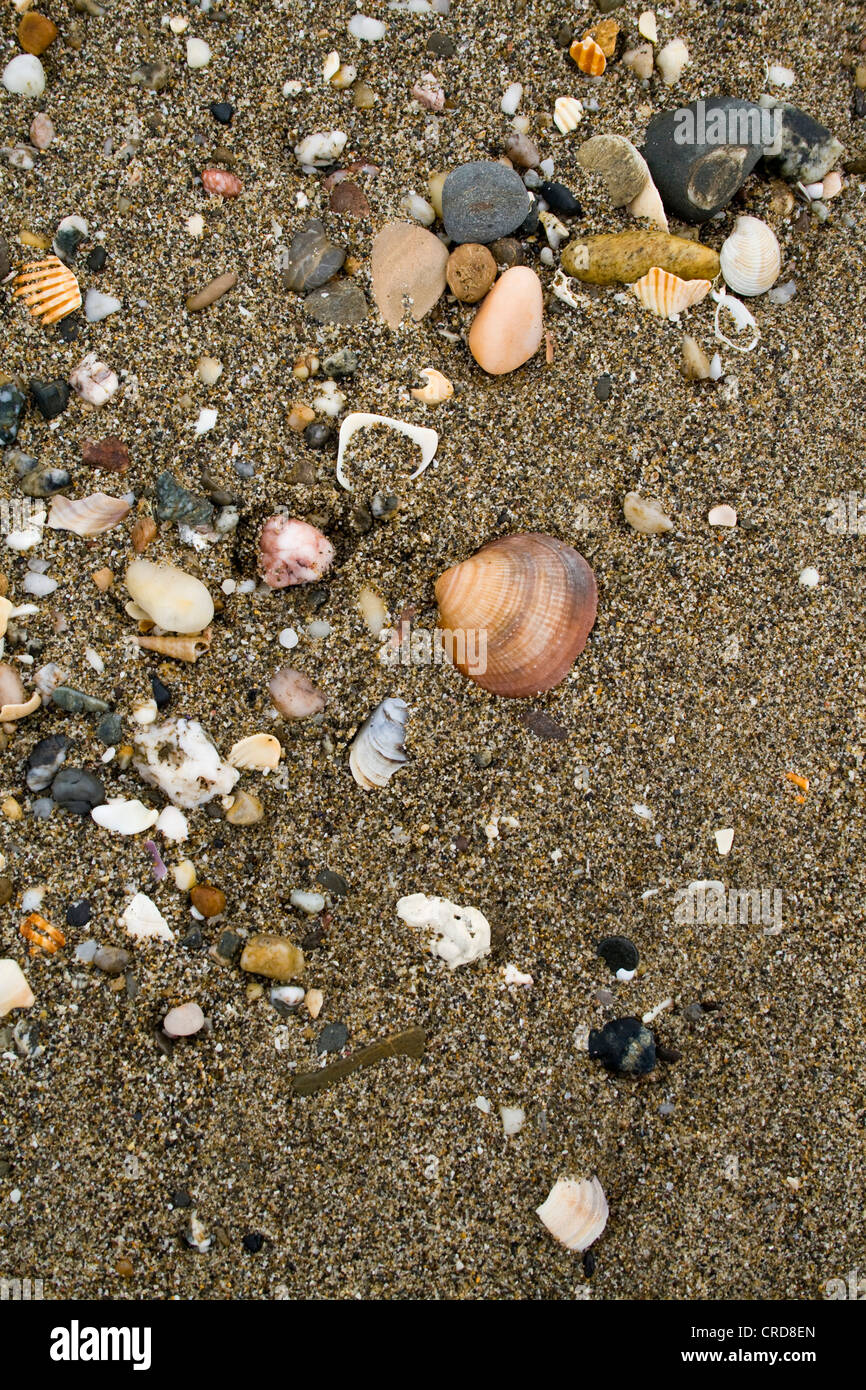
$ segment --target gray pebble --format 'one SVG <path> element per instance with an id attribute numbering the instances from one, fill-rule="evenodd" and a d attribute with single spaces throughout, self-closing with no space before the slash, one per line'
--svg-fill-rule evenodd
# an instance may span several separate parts
<path id="1" fill-rule="evenodd" d="M 475 161 L 458 167 L 447 176 L 442 189 L 443 222 L 449 238 L 456 243 L 474 242 L 484 244 L 508 236 L 523 224 L 532 208 L 530 197 L 518 172 L 494 161 Z"/>

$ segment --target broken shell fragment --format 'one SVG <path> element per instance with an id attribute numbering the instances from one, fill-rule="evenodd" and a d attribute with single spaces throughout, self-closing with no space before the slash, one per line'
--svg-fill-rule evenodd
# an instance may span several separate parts
<path id="1" fill-rule="evenodd" d="M 583 116 L 583 105 L 578 99 L 567 97 L 560 97 L 555 100 L 553 118 L 558 130 L 563 134 L 567 134 L 576 129 Z"/>
<path id="2" fill-rule="evenodd" d="M 419 375 L 424 379 L 425 383 L 423 387 L 410 389 L 410 396 L 428 405 L 438 405 L 454 395 L 454 389 L 450 380 L 434 368 L 425 368 L 420 370 Z"/>
<path id="3" fill-rule="evenodd" d="M 137 559 L 129 565 L 124 580 L 125 585 L 135 603 L 153 622 L 165 632 L 195 635 L 200 641 L 214 614 L 213 601 L 204 584 L 193 576 L 173 565 L 162 565 L 143 559 Z"/>
<path id="4" fill-rule="evenodd" d="M 16 961 L 8 959 L 0 959 L 0 1018 L 4 1017 L 14 1009 L 26 1009 L 31 1007 L 35 1001 L 35 997 L 20 967 Z"/>
<path id="5" fill-rule="evenodd" d="M 52 499 L 47 522 L 50 529 L 69 531 L 83 537 L 99 535 L 118 525 L 131 512 L 130 504 L 126 499 L 108 496 L 100 491 L 80 499 L 71 499 L 59 493 Z"/>
<path id="6" fill-rule="evenodd" d="M 120 797 L 108 800 L 91 810 L 91 817 L 101 827 L 122 835 L 132 835 L 141 833 L 155 825 L 159 818 L 159 812 L 146 806 L 138 799 L 128 800 Z"/>
<path id="7" fill-rule="evenodd" d="M 488 955 L 491 948 L 491 929 L 488 921 L 478 909 L 468 906 L 460 906 L 444 898 L 417 893 L 400 898 L 396 906 L 397 915 L 410 927 L 433 930 L 427 945 L 430 952 L 446 962 L 452 970 Z"/>
<path id="8" fill-rule="evenodd" d="M 410 482 L 421 475 L 435 456 L 439 440 L 438 433 L 433 429 L 414 425 L 390 417 L 360 412 L 352 412 L 344 418 L 340 426 L 336 473 L 337 481 L 347 490 L 352 490 L 343 470 L 343 459 L 348 442 L 358 430 L 376 425 L 384 425 L 412 439 L 420 448 L 422 457 L 420 466 L 408 477 Z"/>
<path id="9" fill-rule="evenodd" d="M 137 940 L 157 939 L 173 941 L 174 937 L 166 921 L 153 901 L 144 893 L 136 893 L 120 918 L 120 923 L 125 927 L 127 934 Z"/>
<path id="10" fill-rule="evenodd" d="M 569 49 L 569 55 L 581 71 L 592 76 L 599 76 L 603 74 L 607 65 L 604 53 L 599 45 L 588 33 L 582 40 L 573 42 Z"/>
<path id="11" fill-rule="evenodd" d="M 571 1251 L 582 1253 L 604 1232 L 610 1210 L 598 1177 L 586 1180 L 560 1179 L 554 1186 L 545 1202 L 536 1209 L 542 1222 L 555 1239 Z"/>
<path id="12" fill-rule="evenodd" d="M 19 927 L 20 934 L 30 943 L 29 953 L 32 958 L 42 953 L 54 954 L 67 943 L 63 931 L 50 923 L 40 914 L 35 911 L 28 914 Z"/>
<path id="13" fill-rule="evenodd" d="M 134 640 L 139 648 L 152 651 L 172 659 L 194 664 L 210 648 L 212 639 L 212 630 L 209 626 L 205 631 L 184 636 L 163 635 L 159 636 L 143 635 L 135 635 Z"/>
<path id="14" fill-rule="evenodd" d="M 18 671 L 13 667 L 2 663 L 0 667 L 0 723 L 13 722 L 26 717 L 37 710 L 42 702 L 40 694 L 35 691 L 28 701 Z"/>
<path id="15" fill-rule="evenodd" d="M 161 724 L 146 727 L 136 734 L 134 742 L 134 765 L 145 783 L 159 787 L 174 805 L 186 809 L 203 805 L 215 797 L 229 795 L 239 778 L 239 772 L 224 761 L 198 721 L 176 717 Z"/>
<path id="16" fill-rule="evenodd" d="M 119 382 L 116 373 L 103 362 L 98 361 L 96 354 L 92 352 L 85 356 L 75 369 L 70 373 L 69 382 L 80 399 L 97 408 L 105 404 L 118 388 Z"/>
<path id="17" fill-rule="evenodd" d="M 223 803 L 226 821 L 233 825 L 246 826 L 257 823 L 264 818 L 264 808 L 262 802 L 253 794 L 242 791 L 230 797 L 224 798 Z"/>
<path id="18" fill-rule="evenodd" d="M 333 546 L 324 534 L 311 524 L 279 514 L 269 518 L 264 524 L 259 540 L 259 566 L 266 584 L 273 590 L 312 582 L 320 578 L 329 568 L 335 555 Z"/>
<path id="19" fill-rule="evenodd" d="M 665 45 L 656 55 L 656 67 L 666 85 L 671 86 L 677 83 L 685 67 L 691 65 L 691 60 L 687 46 L 682 39 L 677 38 Z"/>
<path id="20" fill-rule="evenodd" d="M 56 323 L 82 306 L 82 296 L 74 273 L 55 256 L 50 256 L 44 262 L 27 264 L 15 277 L 13 297 L 22 297 L 32 316 L 45 325 Z"/>
<path id="21" fill-rule="evenodd" d="M 287 665 L 280 668 L 268 682 L 268 690 L 274 706 L 284 718 L 299 719 L 307 718 L 319 713 L 325 708 L 326 700 L 324 695 L 304 673 Z"/>
<path id="22" fill-rule="evenodd" d="M 738 518 L 736 510 L 728 504 L 720 504 L 713 507 L 708 514 L 708 523 L 713 526 L 718 527 L 736 527 Z"/>
<path id="23" fill-rule="evenodd" d="M 736 221 L 734 229 L 720 248 L 720 265 L 722 274 L 728 286 L 737 293 L 750 297 L 761 294 L 769 290 L 779 277 L 781 266 L 781 251 L 775 234 L 766 223 L 752 216 L 739 216 Z"/>
<path id="24" fill-rule="evenodd" d="M 482 688 L 502 696 L 520 697 L 541 693 L 561 683 L 584 646 L 596 616 L 598 590 L 590 565 L 573 547 L 553 537 L 535 532 L 501 537 L 442 574 L 435 584 L 443 646 L 457 668 Z"/>
<path id="25" fill-rule="evenodd" d="M 397 696 L 382 701 L 364 722 L 356 734 L 350 749 L 349 760 L 350 769 L 357 784 L 366 789 L 384 788 L 392 775 L 408 761 L 404 743 L 409 710 L 405 702 Z"/>
<path id="26" fill-rule="evenodd" d="M 233 767 L 244 770 L 254 769 L 259 770 L 276 768 L 282 755 L 282 747 L 278 739 L 272 735 L 259 733 L 245 738 L 234 744 L 228 755 L 227 761 Z"/>
<path id="27" fill-rule="evenodd" d="M 700 380 L 709 379 L 711 375 L 711 364 L 703 350 L 693 337 L 689 335 L 684 335 L 682 343 L 682 374 L 688 380 Z"/>
<path id="28" fill-rule="evenodd" d="M 624 498 L 623 509 L 626 520 L 633 529 L 643 534 L 652 535 L 660 534 L 672 530 L 674 524 L 655 500 L 641 497 L 636 491 L 630 491 Z"/>
<path id="29" fill-rule="evenodd" d="M 684 280 L 657 266 L 651 268 L 643 277 L 631 285 L 631 290 L 643 306 L 659 317 L 675 319 L 686 309 L 702 301 L 711 290 L 711 281 L 701 279 Z"/>
<path id="30" fill-rule="evenodd" d="M 657 22 L 655 13 L 651 10 L 646 10 L 641 13 L 638 20 L 638 31 L 641 37 L 653 44 L 657 43 L 658 39 Z"/>
<path id="31" fill-rule="evenodd" d="M 658 228 L 664 232 L 668 232 L 668 221 L 661 196 L 651 176 L 642 189 L 626 206 L 629 215 L 636 219 L 644 218 L 650 221 Z"/>

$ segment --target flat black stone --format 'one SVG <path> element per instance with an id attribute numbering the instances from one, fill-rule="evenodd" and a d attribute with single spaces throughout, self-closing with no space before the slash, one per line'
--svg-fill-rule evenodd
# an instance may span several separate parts
<path id="1" fill-rule="evenodd" d="M 452 57 L 456 51 L 456 43 L 448 36 L 441 33 L 432 33 L 427 41 L 426 51 L 436 57 L 445 58 Z"/>
<path id="2" fill-rule="evenodd" d="M 38 408 L 44 419 L 49 420 L 56 418 L 64 412 L 68 404 L 70 396 L 70 388 L 67 382 L 61 379 L 57 379 L 47 382 L 33 377 L 30 381 L 30 392 Z"/>
<path id="3" fill-rule="evenodd" d="M 324 867 L 317 875 L 317 883 L 335 896 L 343 897 L 349 893 L 349 887 L 345 879 L 340 875 Z"/>
<path id="4" fill-rule="evenodd" d="M 646 1074 L 655 1068 L 656 1052 L 653 1035 L 638 1018 L 629 1016 L 611 1021 L 602 1030 L 589 1030 L 589 1058 L 602 1061 L 609 1070 L 632 1075 Z"/>
<path id="5" fill-rule="evenodd" d="M 105 266 L 107 259 L 107 253 L 104 247 L 97 245 L 88 255 L 85 263 L 88 269 L 93 272 L 101 271 Z"/>
<path id="6" fill-rule="evenodd" d="M 230 103 L 224 102 L 214 102 L 209 107 L 210 113 L 218 123 L 225 125 L 229 125 L 235 112 L 235 108 Z"/>
<path id="7" fill-rule="evenodd" d="M 66 921 L 69 926 L 80 927 L 86 925 L 91 919 L 92 911 L 90 902 L 87 898 L 83 898 L 79 902 L 69 905 L 66 910 Z"/>
<path id="8" fill-rule="evenodd" d="M 581 215 L 583 211 L 582 206 L 568 188 L 558 182 L 548 181 L 542 181 L 538 188 L 538 192 L 552 211 L 562 216 L 574 216 Z"/>
<path id="9" fill-rule="evenodd" d="M 229 960 L 233 960 L 241 950 L 242 944 L 241 938 L 234 931 L 226 930 L 221 933 L 217 946 L 217 953 L 222 957 Z"/>
<path id="10" fill-rule="evenodd" d="M 319 1054 L 341 1051 L 346 1045 L 349 1036 L 348 1029 L 344 1023 L 336 1022 L 325 1026 L 318 1038 L 316 1045 L 316 1049 Z"/>
<path id="11" fill-rule="evenodd" d="M 325 448 L 331 437 L 331 428 L 322 422 L 312 422 L 305 429 L 303 433 L 305 441 L 310 448 L 317 449 Z"/>
<path id="12" fill-rule="evenodd" d="M 243 1245 L 246 1250 L 251 1253 L 258 1253 L 261 1249 L 264 1243 L 264 1237 L 259 1233 L 248 1233 L 243 1238 Z"/>
<path id="13" fill-rule="evenodd" d="M 843 153 L 843 147 L 827 128 L 803 111 L 790 103 L 776 101 L 766 113 L 780 121 L 779 135 L 770 152 L 764 151 L 764 169 L 771 175 L 778 176 L 790 182 L 808 184 L 821 181 Z"/>
<path id="14" fill-rule="evenodd" d="M 612 390 L 612 380 L 609 374 L 603 374 L 596 382 L 594 386 L 594 394 L 596 399 L 601 402 L 606 402 L 610 398 Z"/>
<path id="15" fill-rule="evenodd" d="M 158 709 L 162 710 L 168 706 L 172 697 L 171 692 L 167 689 L 157 675 L 152 674 L 150 679 L 154 700 Z"/>
<path id="16" fill-rule="evenodd" d="M 532 209 L 532 200 L 519 174 L 496 161 L 475 161 L 460 166 L 452 171 L 445 180 L 442 190 L 443 221 L 447 235 L 457 244 L 472 242 L 486 244 L 514 233 L 526 220 Z"/>
<path id="17" fill-rule="evenodd" d="M 639 962 L 639 953 L 637 948 L 630 939 L 620 936 L 608 936 L 599 941 L 597 948 L 597 953 L 614 973 L 620 970 L 632 971 L 637 969 Z"/>

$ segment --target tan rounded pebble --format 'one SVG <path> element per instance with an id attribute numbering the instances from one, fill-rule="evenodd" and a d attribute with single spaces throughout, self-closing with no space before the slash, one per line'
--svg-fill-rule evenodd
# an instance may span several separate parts
<path id="1" fill-rule="evenodd" d="M 504 273 L 485 299 L 474 320 L 468 338 L 469 348 L 478 365 L 493 376 L 513 371 L 529 360 L 540 346 L 543 336 L 543 295 L 541 283 L 535 272 L 527 267 L 515 266 Z"/>
<path id="2" fill-rule="evenodd" d="M 137 554 L 141 554 L 155 537 L 157 533 L 157 526 L 152 516 L 142 515 L 137 518 L 131 530 L 131 537 L 133 548 Z"/>
<path id="3" fill-rule="evenodd" d="M 293 406 L 287 418 L 288 427 L 295 433 L 302 433 L 307 426 L 315 420 L 315 411 L 309 407 L 304 405 Z"/>
<path id="4" fill-rule="evenodd" d="M 363 110 L 367 110 L 371 109 L 375 106 L 376 98 L 374 91 L 366 82 L 360 81 L 355 83 L 353 90 L 353 103 L 356 109 Z"/>
<path id="5" fill-rule="evenodd" d="M 324 997 L 322 991 L 318 989 L 311 989 L 307 991 L 304 999 L 304 1003 L 311 1017 L 315 1019 L 319 1016 L 324 1002 Z"/>
<path id="6" fill-rule="evenodd" d="M 0 809 L 9 821 L 17 821 L 21 819 L 23 814 L 22 807 L 14 797 L 6 797 L 0 806 Z"/>
<path id="7" fill-rule="evenodd" d="M 253 936 L 245 946 L 240 961 L 241 968 L 247 972 L 263 975 L 269 978 L 285 981 L 299 977 L 303 972 L 305 963 L 302 950 L 286 938 L 271 934 L 261 933 Z"/>
<path id="8" fill-rule="evenodd" d="M 92 578 L 97 588 L 102 592 L 106 592 L 113 582 L 114 578 L 113 572 L 108 568 L 104 567 L 93 573 Z"/>
<path id="9" fill-rule="evenodd" d="M 20 46 L 26 52 L 36 56 L 41 55 L 58 36 L 59 30 L 52 20 L 34 11 L 33 11 L 24 15 L 18 27 L 17 35 Z"/>
<path id="10" fill-rule="evenodd" d="M 216 887 L 206 884 L 201 884 L 194 887 L 190 894 L 191 903 L 202 916 L 208 919 L 221 915 L 225 909 L 226 903 L 225 893 Z"/>
<path id="11" fill-rule="evenodd" d="M 451 253 L 446 266 L 446 277 L 449 288 L 459 301 L 466 303 L 477 303 L 488 291 L 496 278 L 497 266 L 493 256 L 486 246 L 474 243 L 463 243 Z"/>
<path id="12" fill-rule="evenodd" d="M 121 1277 L 126 1278 L 131 1278 L 134 1273 L 134 1267 L 131 1261 L 125 1257 L 121 1257 L 117 1259 L 115 1266 L 116 1273 Z"/>
<path id="13" fill-rule="evenodd" d="M 234 795 L 225 813 L 225 819 L 232 825 L 245 826 L 255 824 L 262 820 L 264 815 L 264 808 L 261 801 L 253 794 L 242 791 Z"/>
<path id="14" fill-rule="evenodd" d="M 211 281 L 201 290 L 188 297 L 186 301 L 186 309 L 191 312 L 197 312 L 209 306 L 218 300 L 237 284 L 238 277 L 236 272 L 227 272 Z"/>
<path id="15" fill-rule="evenodd" d="M 371 261 L 372 288 L 375 301 L 387 325 L 393 330 L 399 328 L 404 312 L 404 295 L 411 299 L 411 314 L 414 321 L 422 319 L 437 302 L 446 287 L 447 249 L 434 234 L 414 223 L 392 222 L 383 227 L 373 242 Z"/>

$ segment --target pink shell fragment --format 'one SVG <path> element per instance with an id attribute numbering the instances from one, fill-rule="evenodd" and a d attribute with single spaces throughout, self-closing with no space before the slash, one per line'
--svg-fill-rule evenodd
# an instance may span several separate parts
<path id="1" fill-rule="evenodd" d="M 274 589 L 312 582 L 320 578 L 330 566 L 334 558 L 334 549 L 327 537 L 315 527 L 305 522 L 277 514 L 268 519 L 263 528 L 259 541 L 260 568 L 266 584 Z"/>
<path id="2" fill-rule="evenodd" d="M 243 184 L 237 176 L 227 171 L 209 167 L 202 172 L 202 183 L 207 193 L 220 195 L 227 198 L 238 197 L 243 190 Z"/>

